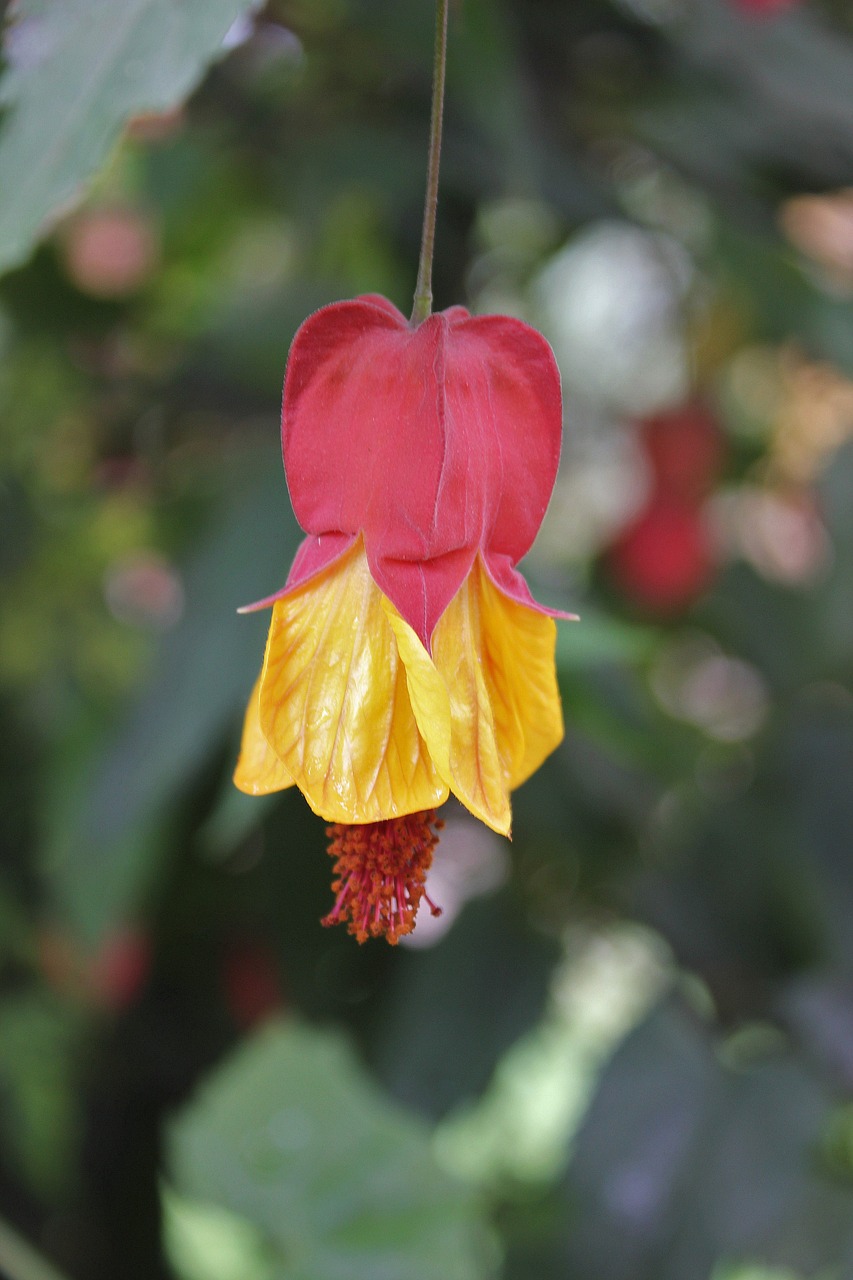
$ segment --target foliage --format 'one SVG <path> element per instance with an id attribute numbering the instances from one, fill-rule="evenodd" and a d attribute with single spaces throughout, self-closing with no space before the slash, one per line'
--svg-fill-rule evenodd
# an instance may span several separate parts
<path id="1" fill-rule="evenodd" d="M 272 1023 L 221 1071 L 172 1130 L 172 1168 L 180 1192 L 201 1201 L 218 1203 L 254 1222 L 263 1231 L 274 1259 L 272 1275 L 310 1277 L 429 1277 L 439 1274 L 461 1280 L 483 1273 L 477 1262 L 476 1217 L 471 1197 L 439 1170 L 430 1152 L 428 1128 L 397 1112 L 364 1076 L 346 1044 L 330 1033 Z"/>
<path id="2" fill-rule="evenodd" d="M 9 112 L 0 141 L 0 184 L 6 192 L 0 224 L 0 269 L 17 265 L 28 256 L 37 234 L 103 162 L 127 118 L 142 111 L 161 111 L 177 106 L 197 82 L 207 62 L 221 46 L 229 27 L 251 4 L 232 0 L 171 6 L 159 0 L 144 0 L 104 8 L 91 0 L 79 0 L 61 6 L 40 0 L 23 1 L 18 7 L 4 47 L 9 65 L 3 84 L 2 102 Z M 97 30 L 97 45 L 93 47 L 93 30 Z"/>

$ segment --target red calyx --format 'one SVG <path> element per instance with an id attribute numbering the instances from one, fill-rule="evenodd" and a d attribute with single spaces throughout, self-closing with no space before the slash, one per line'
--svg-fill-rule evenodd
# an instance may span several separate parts
<path id="1" fill-rule="evenodd" d="M 521 321 L 501 316 L 472 317 L 460 306 L 429 317 L 415 328 L 385 299 L 372 295 L 327 306 L 306 320 L 292 342 L 284 386 L 282 436 L 285 469 L 295 514 L 308 535 L 287 584 L 290 590 L 318 572 L 362 536 L 372 576 L 428 648 L 435 625 L 470 570 L 478 551 L 501 588 L 532 604 L 513 565 L 529 550 L 546 510 L 559 463 L 562 427 L 561 379 L 546 339 Z"/>

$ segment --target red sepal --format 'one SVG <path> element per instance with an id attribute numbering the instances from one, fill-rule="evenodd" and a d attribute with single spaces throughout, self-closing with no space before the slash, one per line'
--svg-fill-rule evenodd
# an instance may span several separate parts
<path id="1" fill-rule="evenodd" d="M 514 567 L 508 556 L 489 555 L 483 559 L 490 579 L 506 595 L 523 605 L 550 617 L 570 621 L 580 621 L 580 615 L 548 607 L 541 604 L 532 597 L 526 580 Z"/>
<path id="2" fill-rule="evenodd" d="M 290 590 L 336 558 L 362 533 L 372 576 L 427 646 L 436 623 L 469 572 L 478 550 L 501 563 L 504 577 L 528 550 L 544 517 L 559 462 L 562 416 L 559 374 L 549 345 L 538 333 L 518 320 L 500 316 L 472 317 L 460 306 L 431 317 L 414 329 L 387 300 L 371 295 L 326 307 L 307 319 L 293 340 L 285 380 L 282 427 L 285 470 L 296 517 L 309 535 L 287 583 Z"/>

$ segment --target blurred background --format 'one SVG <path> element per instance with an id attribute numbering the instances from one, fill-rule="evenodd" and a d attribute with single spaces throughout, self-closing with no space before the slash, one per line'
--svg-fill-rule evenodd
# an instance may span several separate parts
<path id="1" fill-rule="evenodd" d="M 559 628 L 558 661 L 567 725 L 566 743 L 516 796 L 512 845 L 450 805 L 429 888 L 444 910 L 396 950 L 319 927 L 332 901 L 323 827 L 295 791 L 251 801 L 231 787 L 242 713 L 262 656 L 266 616 L 237 617 L 234 609 L 281 586 L 298 540 L 280 464 L 277 417 L 287 347 L 300 320 L 323 303 L 374 290 L 411 309 L 423 199 L 433 21 L 431 0 L 186 0 L 20 0 L 6 15 L 0 99 L 0 868 L 0 1275 L 16 1280 L 845 1280 L 853 1275 L 853 192 L 853 19 L 848 0 L 457 0 L 452 9 L 445 145 L 435 268 L 436 303 L 522 316 L 547 334 L 562 370 L 567 411 L 562 468 L 546 523 L 525 568 L 539 598 L 583 617 Z"/>

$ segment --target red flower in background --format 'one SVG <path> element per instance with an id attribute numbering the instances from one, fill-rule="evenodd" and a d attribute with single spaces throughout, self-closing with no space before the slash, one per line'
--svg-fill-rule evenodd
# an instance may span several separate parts
<path id="1" fill-rule="evenodd" d="M 679 612 L 694 602 L 711 583 L 716 567 L 716 556 L 712 540 L 701 509 L 659 497 L 643 510 L 619 535 L 607 551 L 607 565 L 613 580 L 626 596 L 651 611 L 663 614 Z"/>
<path id="2" fill-rule="evenodd" d="M 723 466 L 725 447 L 723 437 L 710 411 L 701 403 L 690 403 L 677 409 L 650 417 L 640 425 L 641 444 L 653 474 L 653 491 L 678 501 L 693 504 L 700 502 L 712 492 Z"/>
<path id="3" fill-rule="evenodd" d="M 719 477 L 724 459 L 724 440 L 712 415 L 704 405 L 695 402 L 645 420 L 639 427 L 640 441 L 652 475 L 652 487 L 645 507 L 625 525 L 604 554 L 609 575 L 624 595 L 642 607 L 656 613 L 671 614 L 687 608 L 711 585 L 719 559 L 707 516 L 706 503 Z"/>

